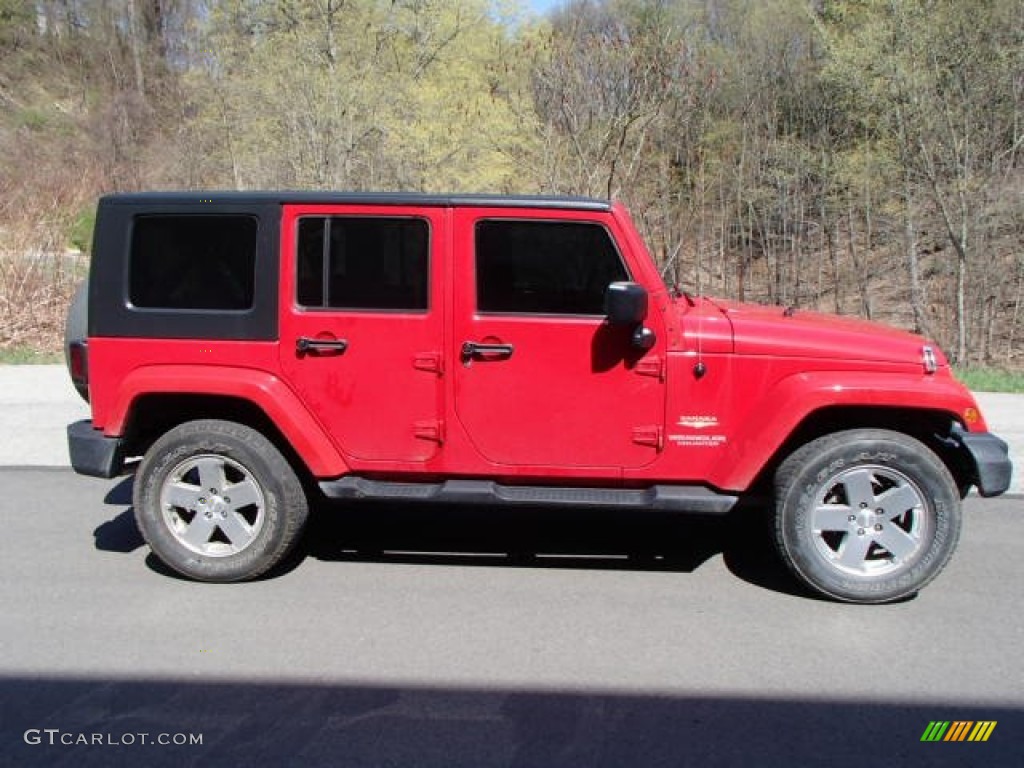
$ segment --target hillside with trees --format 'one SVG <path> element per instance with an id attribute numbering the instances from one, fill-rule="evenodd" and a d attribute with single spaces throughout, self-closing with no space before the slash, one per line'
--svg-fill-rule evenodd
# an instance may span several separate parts
<path id="1" fill-rule="evenodd" d="M 1024 10 L 1018 0 L 571 0 L 539 19 L 511 1 L 459 0 L 0 0 L 0 341 L 0 346 L 59 346 L 59 324 L 70 288 L 80 276 L 89 246 L 95 197 L 110 190 L 278 188 L 587 194 L 620 199 L 630 207 L 667 279 L 693 292 L 859 315 L 927 333 L 961 364 L 1024 368 Z"/>

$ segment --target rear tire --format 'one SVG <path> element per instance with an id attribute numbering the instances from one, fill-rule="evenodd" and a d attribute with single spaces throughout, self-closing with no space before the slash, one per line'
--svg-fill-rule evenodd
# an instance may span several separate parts
<path id="1" fill-rule="evenodd" d="M 242 424 L 218 420 L 196 420 L 179 425 L 159 438 L 146 454 L 136 474 L 133 500 L 137 525 L 156 556 L 170 568 L 193 579 L 214 582 L 230 582 L 254 579 L 276 566 L 294 545 L 308 517 L 308 501 L 297 475 L 278 449 L 262 434 Z"/>
<path id="2" fill-rule="evenodd" d="M 961 524 L 960 496 L 954 479 L 940 459 L 922 443 L 903 434 L 886 430 L 862 429 L 833 433 L 808 443 L 785 460 L 776 474 L 775 540 L 781 558 L 802 583 L 823 594 L 841 601 L 860 603 L 885 603 L 913 595 L 935 578 L 950 559 L 958 540 Z"/>

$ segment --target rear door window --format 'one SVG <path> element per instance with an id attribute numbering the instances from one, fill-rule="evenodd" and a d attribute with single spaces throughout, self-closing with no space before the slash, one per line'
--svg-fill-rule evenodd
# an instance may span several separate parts
<path id="1" fill-rule="evenodd" d="M 333 217 L 304 217 L 299 220 L 297 260 L 297 303 L 302 307 L 365 310 L 422 312 L 429 308 L 429 224 L 421 219 L 407 218 L 337 216 Z"/>

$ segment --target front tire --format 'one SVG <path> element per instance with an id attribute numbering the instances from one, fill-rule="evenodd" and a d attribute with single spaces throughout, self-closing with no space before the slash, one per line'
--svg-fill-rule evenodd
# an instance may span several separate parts
<path id="1" fill-rule="evenodd" d="M 885 603 L 913 595 L 934 579 L 948 562 L 957 543 L 961 524 L 960 498 L 955 481 L 942 461 L 924 444 L 901 433 L 886 430 L 862 429 L 834 433 L 810 442 L 787 458 L 776 473 L 775 539 L 781 558 L 801 582 L 818 592 L 841 601 L 860 603 Z"/>
<path id="2" fill-rule="evenodd" d="M 160 560 L 175 571 L 194 579 L 213 582 L 232 582 L 257 578 L 278 563 L 294 545 L 308 517 L 308 503 L 300 480 L 280 451 L 262 434 L 242 424 L 218 420 L 196 420 L 179 425 L 159 438 L 146 454 L 136 474 L 133 499 L 136 521 L 145 539 Z"/>

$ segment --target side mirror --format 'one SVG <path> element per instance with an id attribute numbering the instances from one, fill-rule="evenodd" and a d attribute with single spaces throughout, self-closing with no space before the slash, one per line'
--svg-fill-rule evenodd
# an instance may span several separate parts
<path id="1" fill-rule="evenodd" d="M 644 351 L 651 349 L 656 344 L 656 334 L 643 324 L 648 312 L 648 294 L 645 288 L 636 282 L 612 282 L 605 292 L 605 312 L 609 326 L 632 328 L 631 344 L 634 348 Z"/>
<path id="2" fill-rule="evenodd" d="M 632 282 L 613 282 L 607 287 L 605 295 L 605 312 L 609 324 L 613 326 L 639 326 L 646 319 L 648 308 L 648 293 L 642 285 Z"/>

